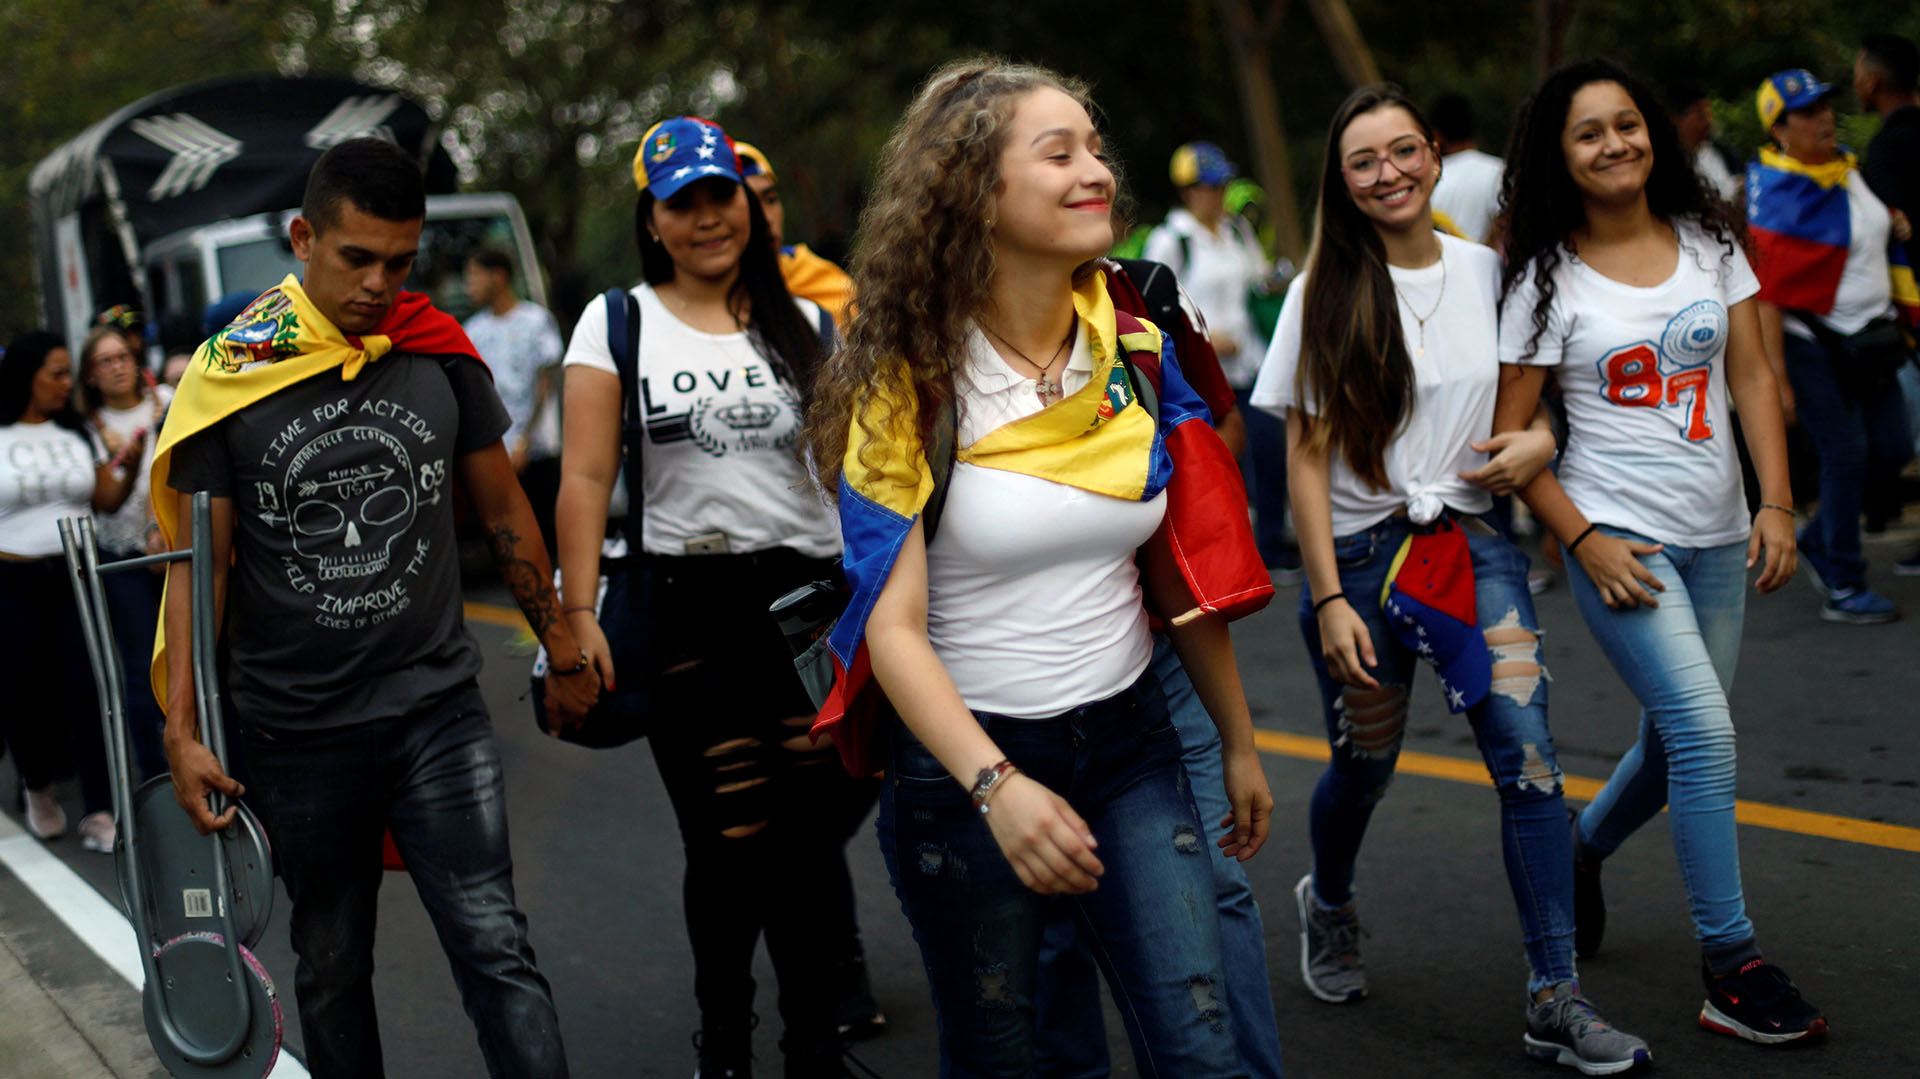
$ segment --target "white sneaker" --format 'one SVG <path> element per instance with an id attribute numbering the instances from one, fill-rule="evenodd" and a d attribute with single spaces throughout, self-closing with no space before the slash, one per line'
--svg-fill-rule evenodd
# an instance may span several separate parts
<path id="1" fill-rule="evenodd" d="M 67 818 L 50 786 L 37 791 L 29 790 L 26 795 L 26 822 L 30 831 L 40 839 L 49 840 L 60 837 L 66 829 Z"/>
<path id="2" fill-rule="evenodd" d="M 112 853 L 117 835 L 116 825 L 112 815 L 104 811 L 98 811 L 85 816 L 79 821 L 78 829 L 84 849 L 102 853 Z"/>

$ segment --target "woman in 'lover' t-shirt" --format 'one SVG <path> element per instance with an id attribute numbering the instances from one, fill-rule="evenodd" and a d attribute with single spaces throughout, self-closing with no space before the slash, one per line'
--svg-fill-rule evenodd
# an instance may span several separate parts
<path id="1" fill-rule="evenodd" d="M 1558 473 L 1542 472 L 1522 493 L 1539 520 L 1565 546 L 1570 583 L 1588 626 L 1643 706 L 1639 736 L 1597 798 L 1575 819 L 1577 940 L 1582 955 L 1598 947 L 1605 914 L 1599 887 L 1599 862 L 1665 806 L 1701 949 L 1708 996 L 1699 1018 L 1706 1028 L 1769 1044 L 1825 1032 L 1825 1021 L 1777 966 L 1764 962 L 1744 906 L 1737 854 L 1734 731 L 1726 696 L 1740 645 L 1747 570 L 1759 565 L 1758 592 L 1780 589 L 1797 568 L 1780 390 L 1763 349 L 1752 274 L 1737 221 L 1692 173 L 1663 108 L 1630 74 L 1606 61 L 1581 61 L 1551 73 L 1523 108 L 1507 167 L 1502 208 L 1510 222 L 1500 332 L 1502 375 L 1495 429 L 1516 428 L 1532 414 L 1549 371 L 1562 389 L 1570 434 Z M 1749 517 L 1734 445 L 1730 394 L 1761 484 L 1761 503 Z"/>
<path id="2" fill-rule="evenodd" d="M 563 473 L 556 516 L 563 605 L 576 637 L 609 688 L 646 679 L 652 693 L 648 742 L 674 808 L 686 852 L 685 910 L 701 1029 L 696 1038 L 702 1076 L 749 1075 L 754 1021 L 752 959 L 762 932 L 777 976 L 787 1076 L 841 1075 L 836 1007 L 850 899 L 839 818 L 861 793 L 827 746 L 808 739 L 812 708 L 768 605 L 787 591 L 832 576 L 840 538 L 831 512 L 810 489 L 797 451 L 805 388 L 822 355 L 820 311 L 786 291 L 763 210 L 745 186 L 733 144 L 716 124 L 680 116 L 649 129 L 635 159 L 637 237 L 645 282 L 632 290 L 640 318 L 637 370 L 642 476 L 625 529 L 630 584 L 650 580 L 650 671 L 616 669 L 595 611 L 609 504 L 621 460 L 621 380 L 608 349 L 606 304 L 597 300 L 583 311 L 566 355 Z"/>

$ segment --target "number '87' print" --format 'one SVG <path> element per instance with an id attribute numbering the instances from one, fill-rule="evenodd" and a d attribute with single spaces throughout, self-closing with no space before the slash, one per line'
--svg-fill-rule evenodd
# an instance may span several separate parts
<path id="1" fill-rule="evenodd" d="M 1700 442 L 1711 439 L 1714 433 L 1707 416 L 1711 374 L 1710 364 L 1704 363 L 1663 376 L 1659 369 L 1660 354 L 1650 342 L 1641 342 L 1607 354 L 1598 364 L 1602 383 L 1601 392 L 1608 401 L 1620 407 L 1680 408 L 1680 431 L 1688 441 Z"/>

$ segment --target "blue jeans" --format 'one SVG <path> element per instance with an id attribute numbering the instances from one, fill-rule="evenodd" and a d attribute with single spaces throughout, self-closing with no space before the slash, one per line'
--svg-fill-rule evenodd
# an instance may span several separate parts
<path id="1" fill-rule="evenodd" d="M 1534 635 L 1531 643 L 1488 646 L 1495 671 L 1492 691 L 1466 713 L 1499 797 L 1503 855 L 1531 970 L 1530 992 L 1573 979 L 1572 848 L 1557 761 L 1547 719 L 1547 685 L 1538 642 L 1538 627 L 1526 581 L 1528 558 L 1477 519 L 1467 518 L 1478 624 L 1483 631 L 1521 629 Z M 1378 662 L 1370 671 L 1381 691 L 1361 690 L 1335 682 L 1325 665 L 1311 591 L 1303 588 L 1298 616 L 1320 688 L 1332 755 L 1311 799 L 1310 826 L 1314 852 L 1313 887 L 1319 901 L 1336 908 L 1352 900 L 1355 863 L 1370 816 L 1391 781 L 1403 739 L 1411 681 L 1420 657 L 1399 643 L 1387 626 L 1378 600 L 1395 554 L 1413 527 L 1406 518 L 1390 518 L 1369 529 L 1334 539 L 1341 589 L 1368 629 Z M 1504 664 L 1532 665 L 1531 674 L 1504 673 Z"/>
<path id="2" fill-rule="evenodd" d="M 1237 406 L 1246 428 L 1247 448 L 1240 460 L 1254 512 L 1257 547 L 1268 568 L 1298 569 L 1302 563 L 1298 545 L 1285 534 L 1285 517 L 1288 507 L 1286 476 L 1286 434 L 1284 421 L 1263 409 L 1249 405 L 1250 389 L 1236 390 Z"/>
<path id="3" fill-rule="evenodd" d="M 241 725 L 253 779 L 248 801 L 261 815 L 292 904 L 289 922 L 296 957 L 295 989 L 310 1071 L 318 1079 L 384 1075 L 372 984 L 377 893 L 382 881 L 382 833 L 390 830 L 448 959 L 491 1077 L 564 1077 L 569 1073 L 548 983 L 539 972 L 514 895 L 502 769 L 483 700 L 471 681 L 407 717 L 303 733 Z"/>
<path id="4" fill-rule="evenodd" d="M 1736 747 L 1728 699 L 1741 642 L 1746 583 L 1745 542 L 1710 548 L 1689 548 L 1667 543 L 1661 552 L 1638 558 L 1664 585 L 1657 608 L 1610 609 L 1574 558 L 1566 560 L 1569 583 L 1593 636 L 1642 705 L 1638 737 L 1595 800 L 1579 816 L 1581 846 L 1590 856 L 1605 857 L 1663 808 L 1668 806 L 1672 839 L 1699 940 L 1707 949 L 1724 949 L 1753 941 L 1754 930 L 1744 910 L 1735 821 Z M 1605 526 L 1600 531 L 1632 540 L 1653 542 L 1635 533 Z"/>
<path id="5" fill-rule="evenodd" d="M 1036 996 L 1043 929 L 1056 899 L 1068 905 L 1091 943 L 1121 1013 L 1128 1016 L 1140 1075 L 1173 1079 L 1247 1076 L 1237 1059 L 1227 1003 L 1206 837 L 1179 760 L 1180 744 L 1154 675 L 1148 671 L 1125 693 L 1040 721 L 980 713 L 976 717 L 1014 765 L 1067 800 L 1094 832 L 1105 871 L 1095 892 L 1064 898 L 1038 895 L 1021 884 L 965 790 L 903 725 L 894 723 L 877 828 L 888 872 L 921 951 L 937 1010 L 942 1079 L 1036 1076 Z"/>
<path id="6" fill-rule="evenodd" d="M 1111 1073 L 1097 982 L 1097 966 L 1064 902 L 1051 914 L 1043 937 L 1038 1009 L 1040 1075 L 1057 1079 L 1100 1079 Z M 1214 847 L 1211 859 L 1225 971 L 1227 1000 L 1234 1019 L 1235 1040 L 1244 1066 L 1255 1079 L 1278 1079 L 1282 1072 L 1279 1036 L 1267 970 L 1263 923 L 1243 866 Z M 1210 831 L 1232 811 L 1224 786 L 1221 738 L 1168 639 L 1158 636 L 1150 672 L 1158 681 L 1180 738 L 1183 763 L 1203 825 Z"/>
<path id="7" fill-rule="evenodd" d="M 1815 342 L 1789 334 L 1784 336 L 1786 369 L 1795 394 L 1799 420 L 1813 440 L 1819 459 L 1820 485 L 1818 510 L 1800 533 L 1800 550 L 1830 589 L 1845 590 L 1865 587 L 1866 564 L 1862 550 L 1860 522 L 1864 491 L 1871 476 L 1896 474 L 1912 453 L 1902 397 L 1897 383 L 1875 393 L 1852 393 L 1841 384 L 1825 349 Z"/>

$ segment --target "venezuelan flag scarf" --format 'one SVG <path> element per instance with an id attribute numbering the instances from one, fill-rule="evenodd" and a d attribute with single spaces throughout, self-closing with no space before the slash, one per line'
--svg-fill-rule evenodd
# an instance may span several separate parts
<path id="1" fill-rule="evenodd" d="M 1074 308 L 1090 344 L 1093 372 L 1086 386 L 1043 410 L 998 428 L 955 454 L 956 462 L 1030 475 L 1112 497 L 1145 501 L 1169 488 L 1177 459 L 1193 481 L 1170 493 L 1168 534 L 1195 600 L 1195 608 L 1172 618 L 1177 623 L 1216 610 L 1234 618 L 1262 607 L 1273 591 L 1252 539 L 1237 469 L 1209 425 L 1204 404 L 1179 374 L 1177 364 L 1155 326 L 1114 309 L 1101 274 L 1092 274 L 1074 293 Z M 866 745 L 880 701 L 865 640 L 865 625 L 902 548 L 933 490 L 910 388 L 897 384 L 877 388 L 852 421 L 839 495 L 844 569 L 852 596 L 828 638 L 837 678 L 812 731 L 832 734 L 851 773 L 871 774 Z M 1122 355 L 1132 356 L 1157 395 L 1158 416 L 1144 408 Z"/>
<path id="2" fill-rule="evenodd" d="M 151 503 L 164 540 L 172 547 L 181 527 L 177 499 L 167 496 L 172 451 L 185 440 L 249 406 L 306 379 L 337 370 L 343 382 L 356 379 L 365 365 L 393 352 L 466 356 L 478 362 L 478 354 L 457 320 L 433 307 L 426 294 L 403 291 L 374 333 L 357 337 L 337 329 L 311 302 L 299 281 L 290 274 L 281 284 L 261 295 L 228 325 L 199 347 L 179 386 L 158 441 L 150 473 Z M 165 595 L 150 674 L 159 701 L 166 702 L 165 649 Z"/>
<path id="3" fill-rule="evenodd" d="M 1767 146 L 1747 168 L 1747 199 L 1750 228 L 1757 256 L 1755 270 L 1763 286 L 1758 297 L 1786 309 L 1822 314 L 1831 312 L 1846 263 L 1852 231 L 1847 186 L 1857 171 L 1857 159 L 1850 153 L 1819 166 L 1803 163 Z M 1888 247 L 1891 294 L 1908 329 L 1920 327 L 1920 294 L 1904 245 L 1894 240 Z"/>

